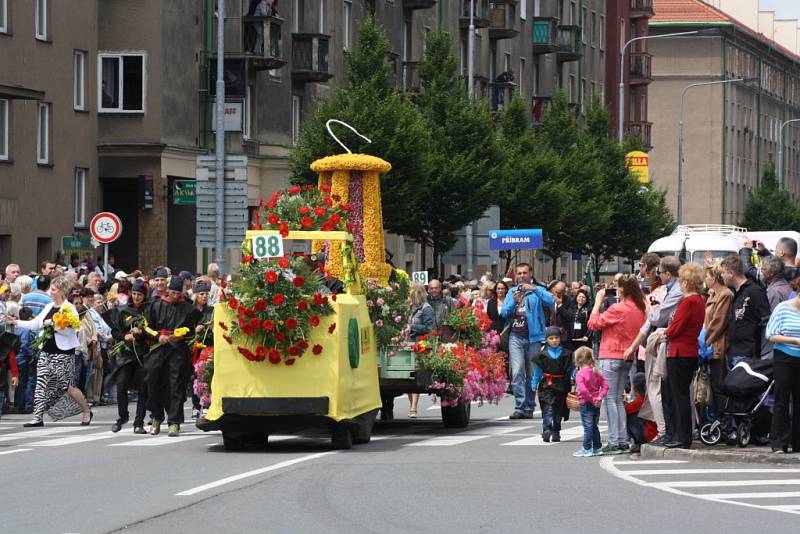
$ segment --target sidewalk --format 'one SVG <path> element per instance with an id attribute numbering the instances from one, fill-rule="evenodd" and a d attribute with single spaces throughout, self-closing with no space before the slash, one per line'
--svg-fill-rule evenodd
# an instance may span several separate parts
<path id="1" fill-rule="evenodd" d="M 668 449 L 662 446 L 647 444 L 642 445 L 640 455 L 641 459 L 667 459 L 722 462 L 732 462 L 778 464 L 800 464 L 800 454 L 796 453 L 784 454 L 773 454 L 769 446 L 750 445 L 744 448 L 726 445 L 708 446 L 698 441 L 694 441 L 691 449 Z"/>

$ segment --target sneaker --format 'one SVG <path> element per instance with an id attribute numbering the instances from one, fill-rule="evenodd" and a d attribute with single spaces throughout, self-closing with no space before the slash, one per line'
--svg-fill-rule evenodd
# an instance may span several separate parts
<path id="1" fill-rule="evenodd" d="M 514 411 L 509 417 L 509 419 L 523 419 L 525 418 L 525 414 L 523 412 L 519 411 Z"/>
<path id="2" fill-rule="evenodd" d="M 533 419 L 533 412 L 523 412 L 523 418 L 526 419 Z"/>
<path id="3" fill-rule="evenodd" d="M 616 446 L 609 443 L 602 448 L 602 452 L 605 454 L 610 455 L 614 455 L 621 454 L 623 451 L 617 446 Z"/>
<path id="4" fill-rule="evenodd" d="M 549 443 L 551 439 L 551 432 L 549 431 L 544 431 L 541 436 L 544 442 L 548 442 Z"/>
<path id="5" fill-rule="evenodd" d="M 573 457 L 583 458 L 588 457 L 590 457 L 594 455 L 592 450 L 586 449 L 582 449 L 573 453 Z"/>
<path id="6" fill-rule="evenodd" d="M 200 413 L 200 410 L 195 408 L 193 409 L 192 410 L 192 419 L 195 420 L 199 417 Z"/>
<path id="7" fill-rule="evenodd" d="M 561 440 L 560 433 L 558 432 L 553 432 L 551 436 L 551 441 L 554 442 L 560 442 Z"/>
<path id="8" fill-rule="evenodd" d="M 151 429 L 150 434 L 153 435 L 158 435 L 160 432 L 160 427 L 162 423 L 162 421 L 155 419 L 153 419 L 151 423 Z"/>
<path id="9" fill-rule="evenodd" d="M 179 425 L 177 424 L 171 424 L 169 425 L 169 429 L 168 436 L 171 437 L 178 437 L 179 435 Z"/>
<path id="10" fill-rule="evenodd" d="M 629 444 L 625 442 L 624 442 L 617 444 L 617 447 L 620 451 L 625 452 L 629 452 L 630 448 Z"/>
<path id="11" fill-rule="evenodd" d="M 634 444 L 630 446 L 630 452 L 633 453 L 640 453 L 641 449 L 641 445 L 639 444 L 634 443 Z"/>
<path id="12" fill-rule="evenodd" d="M 116 433 L 120 431 L 122 427 L 128 420 L 127 418 L 118 418 L 114 424 L 111 429 L 112 432 Z"/>
<path id="13" fill-rule="evenodd" d="M 595 456 L 602 456 L 604 453 L 602 448 L 592 449 L 592 455 Z"/>
<path id="14" fill-rule="evenodd" d="M 134 426 L 133 433 L 136 434 L 145 434 L 147 433 L 143 426 Z"/>

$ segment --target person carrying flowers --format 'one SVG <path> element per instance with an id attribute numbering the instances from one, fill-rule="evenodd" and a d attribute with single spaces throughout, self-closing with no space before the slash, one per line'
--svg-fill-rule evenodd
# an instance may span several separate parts
<path id="1" fill-rule="evenodd" d="M 148 358 L 145 364 L 148 393 L 148 406 L 153 416 L 151 435 L 158 435 L 166 413 L 170 437 L 177 437 L 184 419 L 183 407 L 186 397 L 186 386 L 190 375 L 191 363 L 189 348 L 185 340 L 194 330 L 201 318 L 201 314 L 195 310 L 191 302 L 186 301 L 183 296 L 183 281 L 178 277 L 172 277 L 165 295 L 154 301 L 144 313 L 146 324 L 144 329 L 145 337 L 153 342 Z"/>
<path id="2" fill-rule="evenodd" d="M 209 394 L 201 395 L 197 393 L 200 388 L 205 394 L 210 384 L 206 383 L 200 384 L 205 374 L 205 369 L 208 362 L 213 356 L 213 315 L 214 307 L 208 304 L 211 285 L 204 279 L 198 279 L 193 291 L 194 307 L 202 316 L 194 330 L 195 334 L 190 344 L 192 355 L 192 370 L 193 374 L 192 393 L 192 418 L 197 419 L 203 411 L 207 411 L 211 400 Z"/>

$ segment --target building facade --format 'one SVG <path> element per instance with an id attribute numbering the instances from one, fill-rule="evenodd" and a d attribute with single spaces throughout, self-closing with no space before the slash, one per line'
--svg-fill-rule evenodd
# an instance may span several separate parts
<path id="1" fill-rule="evenodd" d="M 726 13 L 700 0 L 654 0 L 655 15 L 650 21 L 650 33 L 654 35 L 683 31 L 715 29 L 715 34 L 652 40 L 649 47 L 653 55 L 653 82 L 650 86 L 649 117 L 653 124 L 653 149 L 650 155 L 651 179 L 657 187 L 667 188 L 670 207 L 675 210 L 677 202 L 678 122 L 681 115 L 681 95 L 686 90 L 684 109 L 683 222 L 736 224 L 741 220 L 746 202 L 758 186 L 760 177 L 766 165 L 777 163 L 781 127 L 784 121 L 800 117 L 800 57 Z M 781 182 L 796 200 L 800 194 L 800 137 L 796 128 L 788 127 L 784 129 L 784 170 Z M 686 89 L 691 84 L 738 79 L 752 77 L 752 81 L 717 84 Z"/>

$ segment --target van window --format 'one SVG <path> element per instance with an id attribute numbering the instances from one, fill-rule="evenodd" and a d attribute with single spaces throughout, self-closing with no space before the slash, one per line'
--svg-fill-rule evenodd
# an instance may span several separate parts
<path id="1" fill-rule="evenodd" d="M 694 251 L 692 254 L 692 262 L 702 265 L 704 265 L 705 261 L 705 257 L 706 251 Z M 715 260 L 719 260 L 723 259 L 729 255 L 734 253 L 730 251 L 711 251 L 713 255 Z"/>

